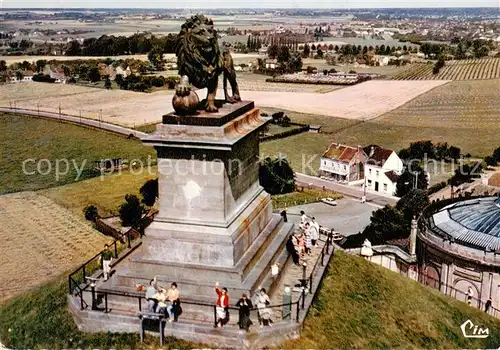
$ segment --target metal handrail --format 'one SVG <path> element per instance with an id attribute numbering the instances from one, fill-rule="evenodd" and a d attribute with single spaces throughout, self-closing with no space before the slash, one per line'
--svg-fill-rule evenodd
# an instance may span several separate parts
<path id="1" fill-rule="evenodd" d="M 73 286 L 72 285 L 71 280 L 77 285 L 78 283 L 72 277 L 81 271 L 82 271 L 83 283 L 86 280 L 87 274 L 86 266 L 93 262 L 98 258 L 100 258 L 103 250 L 89 259 L 72 272 L 69 276 L 70 279 L 68 288 L 69 290 L 69 294 L 71 294 L 73 290 Z M 126 236 L 127 249 L 130 249 L 132 240 L 130 235 L 137 232 L 142 239 L 143 234 L 140 232 L 132 228 L 131 228 L 114 240 L 111 246 L 114 252 L 115 260 L 119 256 L 117 242 L 123 242 Z M 102 270 L 102 260 L 100 263 Z"/>

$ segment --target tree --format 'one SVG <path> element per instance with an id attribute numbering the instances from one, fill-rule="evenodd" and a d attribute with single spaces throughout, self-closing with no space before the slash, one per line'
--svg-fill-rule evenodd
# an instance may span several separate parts
<path id="1" fill-rule="evenodd" d="M 5 60 L 0 60 L 0 72 L 4 72 L 7 71 L 7 65 Z"/>
<path id="2" fill-rule="evenodd" d="M 486 156 L 484 159 L 485 162 L 487 166 L 496 166 L 498 163 L 496 159 L 495 160 L 493 156 Z"/>
<path id="3" fill-rule="evenodd" d="M 461 153 L 461 149 L 457 147 L 453 146 L 450 146 L 448 149 L 448 157 L 456 161 L 456 160 L 460 158 Z"/>
<path id="4" fill-rule="evenodd" d="M 121 74 L 117 74 L 115 77 L 115 81 L 118 86 L 122 87 L 123 81 L 123 76 Z"/>
<path id="5" fill-rule="evenodd" d="M 303 56 L 305 57 L 309 57 L 310 55 L 310 46 L 307 44 L 305 44 L 303 52 Z"/>
<path id="6" fill-rule="evenodd" d="M 15 73 L 16 79 L 20 81 L 24 78 L 24 75 L 22 71 L 21 70 L 17 70 Z"/>
<path id="7" fill-rule="evenodd" d="M 479 162 L 475 164 L 462 164 L 457 170 L 456 168 L 454 175 L 447 181 L 452 187 L 456 187 L 464 183 L 471 182 L 473 178 L 479 178 L 482 172 L 482 162 Z"/>
<path id="8" fill-rule="evenodd" d="M 362 235 L 366 238 L 370 240 L 372 244 L 382 244 L 391 239 L 406 237 L 408 236 L 408 225 L 405 220 L 404 214 L 399 210 L 394 207 L 387 205 L 386 206 L 373 212 L 370 219 L 370 223 L 364 230 Z"/>
<path id="9" fill-rule="evenodd" d="M 94 221 L 99 217 L 97 207 L 93 205 L 90 205 L 84 208 L 84 215 L 86 220 L 90 221 Z"/>
<path id="10" fill-rule="evenodd" d="M 45 60 L 37 60 L 36 63 L 36 71 L 39 73 L 43 71 L 47 63 L 47 61 Z"/>
<path id="11" fill-rule="evenodd" d="M 110 76 L 107 76 L 105 82 L 104 87 L 105 85 L 105 88 L 109 90 L 110 88 L 111 90 L 112 85 L 111 81 L 109 77 Z"/>
<path id="12" fill-rule="evenodd" d="M 148 54 L 148 59 L 151 64 L 155 69 L 156 70 L 163 70 L 165 61 L 163 57 L 163 50 L 159 46 L 155 46 Z"/>
<path id="13" fill-rule="evenodd" d="M 81 55 L 82 52 L 80 43 L 78 41 L 74 40 L 70 42 L 69 42 L 67 46 L 66 45 L 65 55 L 68 56 L 76 56 Z"/>
<path id="14" fill-rule="evenodd" d="M 334 49 L 334 48 L 333 44 L 329 44 L 328 46 L 328 50 L 331 51 L 335 50 Z"/>
<path id="15" fill-rule="evenodd" d="M 322 58 L 323 56 L 323 52 L 321 48 L 318 48 L 317 51 L 316 55 L 318 56 L 316 57 Z"/>
<path id="16" fill-rule="evenodd" d="M 277 59 L 278 63 L 288 63 L 291 57 L 289 49 L 287 46 L 281 46 L 278 51 Z"/>
<path id="17" fill-rule="evenodd" d="M 140 188 L 140 192 L 143 198 L 142 203 L 149 207 L 153 206 L 155 204 L 159 189 L 158 188 L 158 179 L 153 179 L 155 180 L 149 180 Z"/>
<path id="18" fill-rule="evenodd" d="M 268 47 L 267 54 L 269 58 L 274 59 L 278 56 L 279 50 L 279 46 L 277 44 L 273 44 Z"/>
<path id="19" fill-rule="evenodd" d="M 293 192 L 295 189 L 295 179 L 294 174 L 287 160 L 283 158 L 272 159 L 268 156 L 261 164 L 259 170 L 259 179 L 261 186 L 271 195 Z"/>
<path id="20" fill-rule="evenodd" d="M 413 217 L 419 217 L 423 210 L 429 203 L 429 198 L 425 191 L 421 189 L 412 189 L 404 196 L 397 202 L 396 208 L 402 212 L 404 216 L 407 223 L 410 223 Z"/>
<path id="21" fill-rule="evenodd" d="M 498 162 L 500 162 L 500 147 L 499 147 L 495 149 L 492 155 L 494 159 Z"/>
<path id="22" fill-rule="evenodd" d="M 87 74 L 87 80 L 91 81 L 92 82 L 96 82 L 100 81 L 101 78 L 99 70 L 97 67 L 94 67 L 90 69 Z"/>
<path id="23" fill-rule="evenodd" d="M 407 166 L 401 175 L 398 179 L 396 186 L 396 196 L 403 197 L 413 189 L 420 189 L 425 190 L 428 186 L 428 181 L 427 176 L 424 170 L 417 163 L 412 161 Z M 414 185 L 416 180 L 416 186 Z"/>
<path id="24" fill-rule="evenodd" d="M 144 211 L 144 207 L 141 204 L 137 196 L 129 194 L 125 195 L 125 203 L 122 204 L 119 209 L 119 215 L 123 226 L 127 227 L 134 226 L 139 223 L 140 220 Z"/>

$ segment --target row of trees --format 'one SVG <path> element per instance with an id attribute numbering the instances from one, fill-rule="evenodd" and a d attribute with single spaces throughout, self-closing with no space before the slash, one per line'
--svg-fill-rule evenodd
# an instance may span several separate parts
<path id="1" fill-rule="evenodd" d="M 429 140 L 420 140 L 422 141 L 412 142 L 408 148 L 403 149 L 399 151 L 398 155 L 401 159 L 406 161 L 411 160 L 419 160 L 432 159 L 448 161 L 452 160 L 456 160 L 460 158 L 461 154 L 461 149 L 457 147 L 450 145 L 446 143 L 441 143 L 433 144 L 433 142 Z"/>
<path id="2" fill-rule="evenodd" d="M 493 155 L 487 156 L 484 159 L 484 160 L 487 166 L 495 166 L 499 164 L 500 162 L 500 147 L 499 147 L 497 148 L 496 148 L 492 154 Z"/>
<path id="3" fill-rule="evenodd" d="M 116 75 L 115 81 L 119 87 L 123 90 L 132 90 L 138 92 L 144 92 L 150 89 L 155 87 L 159 88 L 167 85 L 169 89 L 173 89 L 180 79 L 178 76 L 170 76 L 168 77 L 158 76 L 140 75 L 142 76 L 135 75 L 131 75 L 125 78 L 120 75 Z"/>
<path id="4" fill-rule="evenodd" d="M 177 35 L 173 34 L 169 34 L 165 36 L 158 37 L 147 33 L 138 33 L 129 37 L 121 36 L 112 36 L 104 35 L 98 38 L 89 38 L 84 40 L 82 45 L 76 40 L 69 42 L 64 53 L 68 56 L 112 56 L 134 54 L 146 54 L 155 49 L 160 50 L 164 53 L 174 53 L 177 40 Z"/>

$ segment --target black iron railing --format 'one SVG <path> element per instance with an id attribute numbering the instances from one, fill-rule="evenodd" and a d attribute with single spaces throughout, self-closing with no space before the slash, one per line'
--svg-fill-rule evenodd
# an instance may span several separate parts
<path id="1" fill-rule="evenodd" d="M 88 260 L 75 270 L 68 276 L 68 288 L 69 294 L 72 294 L 77 286 L 82 291 L 81 285 L 87 285 L 87 277 L 91 276 L 96 271 L 103 268 L 101 256 L 103 251 L 101 251 Z M 134 229 L 131 228 L 109 245 L 110 249 L 113 254 L 115 259 L 119 259 L 119 251 L 132 248 L 132 241 L 137 238 L 142 238 L 142 234 Z"/>

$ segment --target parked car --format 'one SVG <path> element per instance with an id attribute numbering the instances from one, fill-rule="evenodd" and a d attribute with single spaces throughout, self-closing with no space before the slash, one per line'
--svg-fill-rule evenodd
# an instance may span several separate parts
<path id="1" fill-rule="evenodd" d="M 336 206 L 337 204 L 336 200 L 335 200 L 332 198 L 322 198 L 321 201 L 322 202 L 329 205 Z"/>

